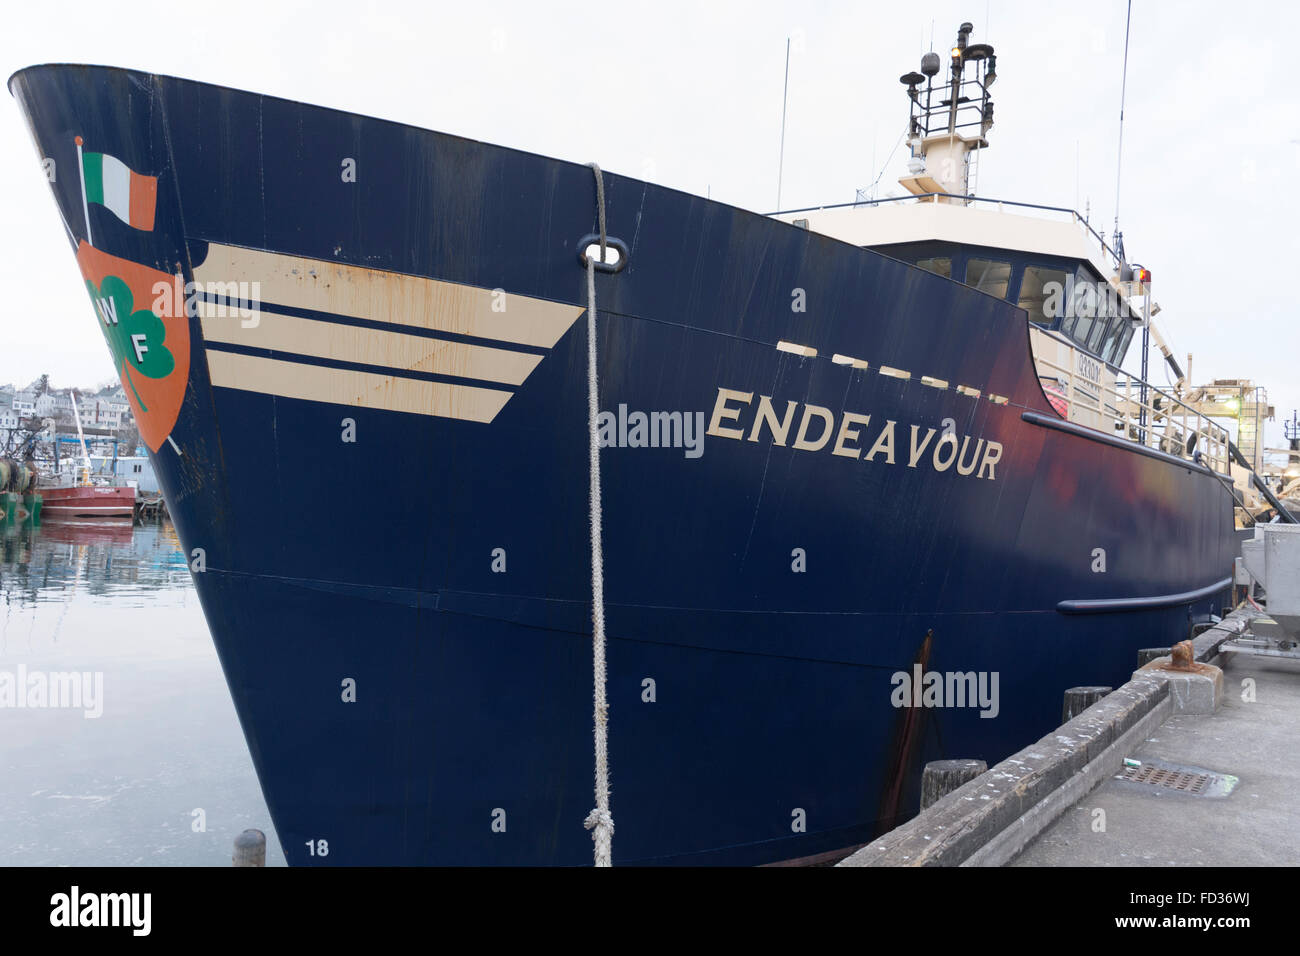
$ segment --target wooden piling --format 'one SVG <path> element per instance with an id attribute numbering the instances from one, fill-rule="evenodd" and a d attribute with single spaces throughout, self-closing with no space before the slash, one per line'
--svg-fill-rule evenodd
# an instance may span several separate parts
<path id="1" fill-rule="evenodd" d="M 1111 692 L 1113 688 L 1108 686 L 1081 686 L 1067 689 L 1064 693 L 1064 697 L 1061 724 L 1065 723 L 1077 716 Z"/>
<path id="2" fill-rule="evenodd" d="M 926 764 L 923 770 L 922 781 L 921 809 L 924 810 L 952 791 L 988 770 L 986 761 L 977 759 L 959 759 L 955 760 L 932 761 Z"/>

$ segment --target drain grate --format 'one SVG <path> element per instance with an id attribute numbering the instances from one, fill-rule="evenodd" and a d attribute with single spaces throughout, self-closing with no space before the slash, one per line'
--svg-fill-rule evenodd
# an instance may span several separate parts
<path id="1" fill-rule="evenodd" d="M 1205 791 L 1211 780 L 1210 774 L 1187 772 L 1156 767 L 1148 764 L 1138 767 L 1126 767 L 1122 775 L 1123 779 L 1137 783 L 1146 784 L 1185 793 L 1200 794 Z"/>

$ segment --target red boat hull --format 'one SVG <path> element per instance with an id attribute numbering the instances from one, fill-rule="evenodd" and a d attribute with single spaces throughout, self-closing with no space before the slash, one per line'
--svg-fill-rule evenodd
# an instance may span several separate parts
<path id="1" fill-rule="evenodd" d="M 41 489 L 44 503 L 42 515 L 46 518 L 133 518 L 137 490 L 129 487 L 98 487 L 76 486 L 70 487 Z"/>

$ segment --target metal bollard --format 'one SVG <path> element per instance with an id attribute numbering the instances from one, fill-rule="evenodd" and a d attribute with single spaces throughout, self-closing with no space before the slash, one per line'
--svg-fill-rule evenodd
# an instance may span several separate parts
<path id="1" fill-rule="evenodd" d="M 246 829 L 236 837 L 234 844 L 234 853 L 232 859 L 233 867 L 264 867 L 266 855 L 266 835 L 258 829 Z"/>

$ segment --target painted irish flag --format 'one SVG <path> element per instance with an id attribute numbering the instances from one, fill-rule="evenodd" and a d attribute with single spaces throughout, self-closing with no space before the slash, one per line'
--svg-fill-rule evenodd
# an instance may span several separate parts
<path id="1" fill-rule="evenodd" d="M 152 231 L 154 225 L 158 177 L 139 174 L 115 157 L 104 153 L 84 152 L 82 158 L 86 202 L 104 205 L 120 219 L 136 229 Z"/>

